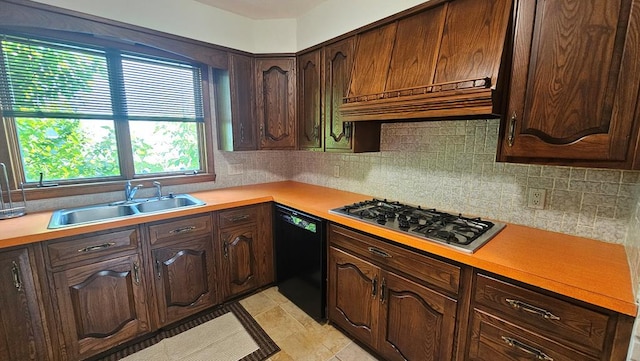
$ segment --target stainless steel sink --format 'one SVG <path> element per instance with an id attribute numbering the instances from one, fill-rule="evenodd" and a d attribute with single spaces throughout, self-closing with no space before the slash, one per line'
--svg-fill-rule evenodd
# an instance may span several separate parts
<path id="1" fill-rule="evenodd" d="M 53 212 L 48 228 L 50 229 L 61 228 L 67 226 L 96 222 L 109 219 L 129 217 L 135 215 L 167 211 L 189 207 L 204 205 L 205 203 L 198 199 L 187 194 L 180 194 L 178 195 L 172 195 L 159 198 L 137 199 L 132 201 L 93 205 L 75 208 L 57 210 Z"/>
<path id="2" fill-rule="evenodd" d="M 140 203 L 135 206 L 141 213 L 157 212 L 162 211 L 178 208 L 200 205 L 205 204 L 199 200 L 188 195 L 182 195 L 180 196 L 175 196 L 172 198 L 154 199 L 150 199 L 145 202 Z"/>

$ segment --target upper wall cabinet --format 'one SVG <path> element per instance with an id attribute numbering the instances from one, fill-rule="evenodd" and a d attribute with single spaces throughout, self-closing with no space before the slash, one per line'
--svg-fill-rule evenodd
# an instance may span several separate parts
<path id="1" fill-rule="evenodd" d="M 363 152 L 380 151 L 380 124 L 376 122 L 363 122 L 359 123 L 343 122 L 339 112 L 339 107 L 347 93 L 353 60 L 355 37 L 351 37 L 328 45 L 323 48 L 315 50 L 299 55 L 297 59 L 298 67 L 298 137 L 300 149 L 319 151 L 342 152 Z"/>
<path id="2" fill-rule="evenodd" d="M 633 164 L 638 131 L 636 109 L 640 79 L 640 0 L 547 0 L 543 1 L 518 1 L 508 112 L 504 116 L 501 142 L 498 159 L 504 161 L 527 162 L 624 168 L 639 167 Z"/>
<path id="3" fill-rule="evenodd" d="M 228 53 L 228 70 L 214 70 L 214 82 L 216 89 L 215 95 L 217 100 L 216 105 L 219 149 L 228 151 L 239 150 L 256 150 L 258 146 L 257 129 L 255 119 L 254 66 L 252 57 L 238 54 Z"/>
<path id="4" fill-rule="evenodd" d="M 512 0 L 452 0 L 439 2 L 425 10 L 386 24 L 358 35 L 353 67 L 348 94 L 340 108 L 342 119 L 347 121 L 412 119 L 419 118 L 484 116 L 500 113 L 501 107 L 499 89 L 501 85 L 500 72 L 512 7 Z"/>
<path id="5" fill-rule="evenodd" d="M 296 59 L 292 57 L 279 57 L 277 58 L 256 58 L 255 63 L 256 89 L 256 116 L 259 132 L 259 149 L 296 149 Z"/>
<path id="6" fill-rule="evenodd" d="M 321 100 L 322 88 L 322 69 L 321 65 L 322 53 L 322 48 L 314 51 L 298 56 L 297 60 L 298 72 L 298 82 L 297 86 L 298 92 L 298 139 L 300 149 L 315 150 L 322 151 L 323 147 L 322 106 Z"/>
<path id="7" fill-rule="evenodd" d="M 339 110 L 344 98 L 347 94 L 352 69 L 355 46 L 355 37 L 351 37 L 324 47 L 324 85 L 323 89 L 325 133 L 325 150 L 329 152 L 375 152 L 380 150 L 380 135 L 381 127 L 379 122 L 344 122 Z"/>

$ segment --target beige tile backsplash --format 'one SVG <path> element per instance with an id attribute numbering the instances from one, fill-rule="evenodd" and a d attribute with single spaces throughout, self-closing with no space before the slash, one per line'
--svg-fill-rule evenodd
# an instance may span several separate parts
<path id="1" fill-rule="evenodd" d="M 383 124 L 381 153 L 350 155 L 298 151 L 293 155 L 291 175 L 292 179 L 446 210 L 474 215 L 617 243 L 624 243 L 631 215 L 637 202 L 640 189 L 640 172 L 501 163 L 494 162 L 498 140 L 499 120 L 472 120 L 466 121 L 426 122 Z M 546 189 L 545 209 L 537 210 L 525 206 L 530 188 Z M 335 177 L 335 166 L 340 176 Z"/>

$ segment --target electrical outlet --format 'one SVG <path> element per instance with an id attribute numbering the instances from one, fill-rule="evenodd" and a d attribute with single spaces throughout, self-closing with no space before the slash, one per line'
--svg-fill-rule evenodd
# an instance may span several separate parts
<path id="1" fill-rule="evenodd" d="M 544 209 L 545 204 L 546 190 L 542 189 L 530 188 L 529 190 L 527 207 L 531 208 L 538 209 Z"/>
<path id="2" fill-rule="evenodd" d="M 334 177 L 339 178 L 340 176 L 340 169 L 339 165 L 334 165 L 334 169 L 333 174 Z"/>

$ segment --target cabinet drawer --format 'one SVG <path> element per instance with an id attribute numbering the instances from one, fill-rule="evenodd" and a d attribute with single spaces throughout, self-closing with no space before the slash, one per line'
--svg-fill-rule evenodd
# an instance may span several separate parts
<path id="1" fill-rule="evenodd" d="M 476 281 L 476 291 L 474 297 L 475 304 L 488 307 L 510 322 L 535 330 L 546 336 L 563 341 L 573 347 L 597 356 L 604 348 L 604 343 L 610 316 L 565 301 L 479 274 Z"/>
<path id="2" fill-rule="evenodd" d="M 472 334 L 470 341 L 468 361 L 509 361 L 532 360 L 575 361 L 596 361 L 596 359 L 537 335 L 508 322 L 476 309 L 473 313 L 471 322 Z"/>
<path id="3" fill-rule="evenodd" d="M 258 208 L 254 206 L 238 208 L 218 212 L 219 226 L 221 228 L 257 222 L 258 214 Z"/>
<path id="4" fill-rule="evenodd" d="M 412 276 L 450 293 L 457 294 L 459 289 L 460 275 L 460 267 L 420 254 L 402 248 L 373 238 L 360 233 L 331 224 L 329 230 L 329 240 L 332 244 L 360 255 L 364 257 Z"/>
<path id="5" fill-rule="evenodd" d="M 197 236 L 212 234 L 213 228 L 210 214 L 208 212 L 206 215 L 202 215 L 174 220 L 154 223 L 149 226 L 150 241 L 152 245 L 167 241 L 172 241 L 186 239 L 184 238 L 190 239 Z"/>
<path id="6" fill-rule="evenodd" d="M 128 228 L 118 230 L 68 238 L 58 241 L 50 241 L 46 243 L 46 250 L 51 266 L 54 267 L 81 261 L 88 259 L 109 255 L 125 251 L 133 251 L 137 249 L 138 245 L 138 237 L 137 228 Z"/>

